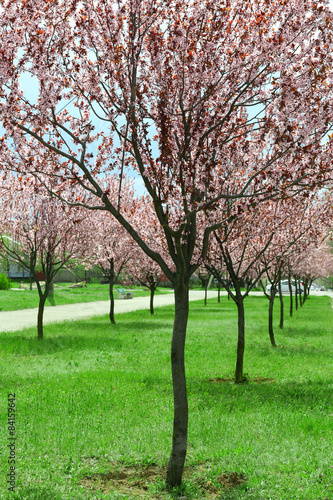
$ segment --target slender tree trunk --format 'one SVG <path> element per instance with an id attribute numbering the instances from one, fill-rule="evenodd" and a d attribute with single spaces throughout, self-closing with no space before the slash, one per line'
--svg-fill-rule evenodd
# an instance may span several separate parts
<path id="1" fill-rule="evenodd" d="M 290 317 L 294 316 L 293 315 L 293 299 L 292 286 L 290 276 L 288 278 L 289 293 L 290 297 Z"/>
<path id="2" fill-rule="evenodd" d="M 189 283 L 175 283 L 175 315 L 172 342 L 171 351 L 171 360 L 174 402 L 174 414 L 173 431 L 172 448 L 167 470 L 166 483 L 170 488 L 181 484 L 187 449 L 188 415 L 188 408 L 186 384 L 184 356 L 186 332 L 189 308 Z"/>
<path id="3" fill-rule="evenodd" d="M 297 280 L 295 280 L 295 308 L 297 312 L 298 309 L 298 295 L 297 284 Z"/>
<path id="4" fill-rule="evenodd" d="M 7 275 L 8 281 L 7 290 L 10 290 L 10 264 L 8 259 L 6 259 L 6 263 Z"/>
<path id="5" fill-rule="evenodd" d="M 205 286 L 205 291 L 204 304 L 206 307 L 207 303 L 207 299 L 208 283 L 208 279 Z"/>
<path id="6" fill-rule="evenodd" d="M 220 303 L 220 293 L 221 289 L 220 282 L 218 282 L 218 303 Z"/>
<path id="7" fill-rule="evenodd" d="M 296 282 L 296 294 L 297 294 L 299 298 L 299 302 L 301 309 L 303 305 L 301 290 L 301 283 L 299 279 L 297 279 Z"/>
<path id="8" fill-rule="evenodd" d="M 109 314 L 110 322 L 113 324 L 115 324 L 114 310 L 114 300 L 113 289 L 114 283 L 113 285 L 113 280 L 110 276 L 109 283 L 109 288 L 110 306 L 110 310 Z"/>
<path id="9" fill-rule="evenodd" d="M 282 329 L 284 325 L 284 305 L 282 293 L 281 286 L 281 279 L 279 282 L 279 291 L 280 309 L 280 322 L 279 326 L 281 330 Z"/>
<path id="10" fill-rule="evenodd" d="M 150 314 L 153 315 L 154 315 L 154 297 L 155 289 L 155 285 L 152 285 L 150 289 Z"/>
<path id="11" fill-rule="evenodd" d="M 310 296 L 311 292 L 311 288 L 313 281 L 314 280 L 310 279 L 307 284 L 308 285 L 307 290 L 307 297 Z"/>
<path id="12" fill-rule="evenodd" d="M 269 335 L 272 347 L 276 347 L 275 339 L 274 335 L 273 324 L 273 317 L 274 301 L 276 293 L 275 288 L 275 286 L 273 290 L 273 284 L 271 294 L 269 301 Z"/>
<path id="13" fill-rule="evenodd" d="M 43 319 L 44 309 L 46 298 L 47 297 L 43 294 L 39 294 L 39 304 L 38 311 L 37 326 L 38 336 L 38 340 L 42 340 L 43 338 Z"/>
<path id="14" fill-rule="evenodd" d="M 55 306 L 54 293 L 54 282 L 53 278 L 52 278 L 49 284 L 49 286 L 48 299 L 51 305 L 51 306 Z M 51 271 L 53 271 L 53 268 L 51 268 Z"/>
<path id="15" fill-rule="evenodd" d="M 109 290 L 110 306 L 110 310 L 109 314 L 110 322 L 115 325 L 114 308 L 114 297 L 113 293 L 114 279 L 114 264 L 113 257 L 110 261 L 110 265 L 109 284 Z"/>
<path id="16" fill-rule="evenodd" d="M 307 279 L 304 283 L 303 300 L 303 305 L 307 299 L 310 292 L 311 282 L 312 281 Z"/>
<path id="17" fill-rule="evenodd" d="M 235 374 L 235 383 L 242 383 L 244 379 L 243 376 L 244 351 L 245 349 L 245 319 L 244 304 L 244 300 L 240 293 L 237 297 L 238 321 L 238 335 L 237 352 L 237 356 Z"/>

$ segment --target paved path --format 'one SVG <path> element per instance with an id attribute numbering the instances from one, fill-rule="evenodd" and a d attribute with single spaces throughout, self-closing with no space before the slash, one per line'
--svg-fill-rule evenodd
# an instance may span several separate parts
<path id="1" fill-rule="evenodd" d="M 109 301 L 98 301 L 96 302 L 82 303 L 58 306 L 53 307 L 49 306 L 45 308 L 44 315 L 44 324 L 67 320 L 72 320 L 107 314 L 109 313 Z M 37 322 L 37 308 L 16 311 L 0 312 L 0 332 L 20 330 L 31 326 L 35 326 Z M 115 300 L 115 314 L 127 312 L 139 309 L 149 309 L 149 296 L 147 297 L 139 297 L 128 300 Z M 157 295 L 154 299 L 154 306 L 157 307 L 174 304 L 174 296 L 171 292 L 170 294 Z M 190 291 L 190 300 L 204 300 L 204 291 Z M 319 296 L 328 295 L 333 299 L 333 292 L 311 292 L 311 295 L 317 295 Z M 208 298 L 217 297 L 217 290 L 212 290 L 208 292 Z M 251 295 L 263 295 L 263 292 L 252 292 Z M 221 291 L 221 295 L 226 295 L 226 291 Z"/>
<path id="2" fill-rule="evenodd" d="M 109 301 L 98 301 L 96 302 L 81 303 L 51 307 L 52 306 L 45 307 L 44 314 L 44 324 L 67 320 L 72 320 L 107 314 L 108 314 L 110 305 Z M 37 321 L 37 308 L 14 311 L 10 311 L 0 312 L 0 331 L 13 331 L 36 325 Z M 115 300 L 115 315 L 122 313 L 140 309 L 149 309 L 150 296 L 145 297 L 139 297 L 127 300 Z M 154 296 L 154 307 L 169 305 L 174 303 L 174 293 L 158 295 Z M 190 291 L 190 300 L 199 300 L 204 298 L 204 291 Z M 208 298 L 217 297 L 217 291 L 208 291 Z"/>

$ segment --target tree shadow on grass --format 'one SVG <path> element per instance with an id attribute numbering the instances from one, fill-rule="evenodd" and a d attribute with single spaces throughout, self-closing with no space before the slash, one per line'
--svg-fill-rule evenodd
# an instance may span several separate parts
<path id="1" fill-rule="evenodd" d="M 277 406 L 280 411 L 291 408 L 296 411 L 301 411 L 305 412 L 310 408 L 321 407 L 330 414 L 333 412 L 333 379 L 318 381 L 306 381 L 302 382 L 294 381 L 257 383 L 253 381 L 243 384 L 228 383 L 224 382 L 220 383 L 209 380 L 192 379 L 188 383 L 189 392 L 195 395 L 197 399 L 202 400 L 202 407 L 213 406 L 218 405 L 222 413 L 229 413 L 230 411 L 241 410 L 247 412 L 257 411 L 257 407 Z"/>
<path id="2" fill-rule="evenodd" d="M 324 336 L 328 335 L 328 331 L 322 328 L 318 328 L 315 321 L 313 323 L 309 323 L 301 328 L 294 326 L 289 326 L 283 330 L 279 330 L 278 336 L 282 337 L 291 338 L 296 338 L 301 337 L 303 338 L 310 337 L 308 338 Z"/>
<path id="3" fill-rule="evenodd" d="M 328 355 L 329 349 L 323 345 L 321 346 L 315 346 L 312 344 L 306 344 L 306 343 L 283 345 L 285 344 L 279 342 L 276 338 L 277 346 L 273 348 L 268 342 L 265 344 L 250 344 L 247 348 L 251 351 L 255 351 L 258 355 L 265 356 L 270 354 L 274 351 L 278 356 L 285 357 L 295 357 L 295 361 L 297 356 L 302 355 L 306 355 L 308 356 L 322 358 Z"/>
<path id="4" fill-rule="evenodd" d="M 75 321 L 63 323 L 52 324 L 44 326 L 44 340 L 37 340 L 37 333 L 35 328 L 30 328 L 24 331 L 2 333 L 1 337 L 0 346 L 2 352 L 20 356 L 35 355 L 44 355 L 71 350 L 76 351 L 86 351 L 113 350 L 120 351 L 132 341 L 130 335 L 145 335 L 165 328 L 165 323 L 161 322 L 129 321 L 125 323 L 120 322 L 113 325 L 108 321 Z"/>
<path id="5" fill-rule="evenodd" d="M 231 313 L 230 314 L 234 315 L 234 310 L 232 309 L 227 308 L 223 308 L 223 305 L 220 305 L 220 308 L 216 308 L 202 305 L 202 308 L 197 307 L 193 307 L 193 309 L 190 308 L 190 313 L 194 316 L 199 316 L 206 312 L 211 313 L 217 315 L 222 313 L 225 314 Z"/>

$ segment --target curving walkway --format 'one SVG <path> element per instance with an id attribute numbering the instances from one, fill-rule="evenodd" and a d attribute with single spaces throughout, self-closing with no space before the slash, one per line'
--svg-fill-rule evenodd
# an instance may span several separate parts
<path id="1" fill-rule="evenodd" d="M 67 305 L 51 306 L 45 307 L 44 314 L 44 324 L 77 319 L 86 318 L 108 314 L 110 305 L 109 301 L 99 301 L 95 302 L 81 303 Z M 20 330 L 37 324 L 37 308 L 20 310 L 0 312 L 0 332 Z M 127 300 L 115 300 L 115 315 L 140 309 L 149 309 L 150 296 L 146 297 L 139 297 Z M 174 304 L 174 293 L 169 294 L 157 295 L 154 298 L 154 307 L 160 307 L 166 305 Z M 204 291 L 190 291 L 190 300 L 197 300 L 204 299 Z M 208 291 L 208 298 L 217 297 L 217 291 Z"/>
<path id="2" fill-rule="evenodd" d="M 93 302 L 63 305 L 52 307 L 51 306 L 45 307 L 44 314 L 44 324 L 77 319 L 86 318 L 103 315 L 109 313 L 109 301 L 99 301 Z M 37 308 L 14 311 L 0 312 L 0 332 L 20 330 L 37 324 Z M 145 297 L 139 297 L 128 300 L 115 300 L 115 315 L 140 309 L 149 309 L 149 296 Z M 160 307 L 166 305 L 170 305 L 174 303 L 174 293 L 158 295 L 154 296 L 154 307 Z M 204 300 L 204 291 L 196 291 L 190 291 L 190 300 Z M 326 292 L 311 292 L 311 295 L 318 296 L 329 295 L 333 300 L 333 292 L 324 291 Z M 208 293 L 208 298 L 217 297 L 217 290 L 210 290 Z M 263 292 L 252 292 L 251 295 L 263 295 Z M 221 291 L 221 295 L 226 295 L 226 291 Z"/>

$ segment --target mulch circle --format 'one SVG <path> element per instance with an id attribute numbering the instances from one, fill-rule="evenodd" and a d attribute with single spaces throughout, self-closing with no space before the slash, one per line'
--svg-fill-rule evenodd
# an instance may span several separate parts
<path id="1" fill-rule="evenodd" d="M 162 493 L 153 494 L 148 492 L 150 484 L 155 482 L 159 478 L 164 479 L 166 472 L 166 467 L 161 467 L 155 464 L 146 467 L 138 465 L 134 466 L 122 466 L 118 469 L 110 471 L 106 473 L 94 473 L 81 479 L 81 483 L 86 489 L 107 493 L 113 491 L 129 495 L 134 499 L 162 499 L 166 496 Z M 246 478 L 243 475 L 236 472 L 220 474 L 214 482 L 205 480 L 205 469 L 204 464 L 199 464 L 185 467 L 184 472 L 184 479 L 193 481 L 202 491 L 202 498 L 209 499 L 215 499 L 221 490 L 237 487 L 246 482 Z"/>

